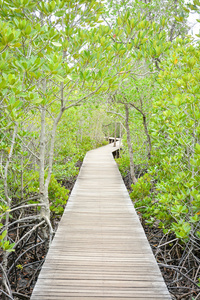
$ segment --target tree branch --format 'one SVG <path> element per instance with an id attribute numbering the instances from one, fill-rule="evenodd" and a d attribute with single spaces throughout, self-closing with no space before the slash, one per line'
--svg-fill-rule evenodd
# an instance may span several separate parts
<path id="1" fill-rule="evenodd" d="M 107 111 L 107 113 L 109 113 L 113 114 L 118 115 L 124 119 L 125 120 L 126 119 L 125 116 L 124 116 L 120 113 L 119 113 L 112 111 Z"/>
<path id="2" fill-rule="evenodd" d="M 200 289 L 199 285 L 196 283 L 190 278 L 180 271 L 176 266 L 168 265 L 160 263 L 158 263 L 159 266 L 167 268 L 172 269 L 179 273 L 188 280 L 192 283 L 199 289 Z"/>
<path id="3" fill-rule="evenodd" d="M 24 143 L 22 139 L 19 135 L 20 134 L 17 135 L 20 140 L 23 144 L 24 147 L 35 157 L 40 161 L 40 159 L 28 146 Z"/>

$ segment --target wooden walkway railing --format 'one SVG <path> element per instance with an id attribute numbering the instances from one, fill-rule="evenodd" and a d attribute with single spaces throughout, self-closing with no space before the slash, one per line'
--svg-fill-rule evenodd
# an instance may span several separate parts
<path id="1" fill-rule="evenodd" d="M 121 300 L 130 299 L 159 300 L 171 299 L 168 291 L 136 213 L 112 155 L 112 151 L 117 149 L 110 145 L 88 152 L 85 158 L 77 180 L 49 251 L 30 300 L 62 300 L 66 299 L 81 300 L 101 300 Z"/>

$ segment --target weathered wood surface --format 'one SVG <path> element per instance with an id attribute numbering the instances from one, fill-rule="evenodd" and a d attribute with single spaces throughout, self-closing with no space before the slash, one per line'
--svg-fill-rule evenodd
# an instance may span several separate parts
<path id="1" fill-rule="evenodd" d="M 115 149 L 111 143 L 110 145 L 88 152 L 85 158 L 77 180 L 67 205 L 58 229 L 49 251 L 38 280 L 34 289 L 31 300 L 56 300 L 69 299 L 90 300 L 94 299 L 115 300 L 135 299 L 156 300 L 171 299 L 143 230 L 111 153 Z"/>

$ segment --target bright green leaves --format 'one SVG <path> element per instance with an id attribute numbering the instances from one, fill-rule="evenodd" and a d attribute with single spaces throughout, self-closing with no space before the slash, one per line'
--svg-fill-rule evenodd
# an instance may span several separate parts
<path id="1" fill-rule="evenodd" d="M 6 27 L 4 23 L 0 21 L 0 53 L 3 53 L 4 50 L 6 50 L 6 47 L 12 47 L 10 48 L 18 47 L 20 46 L 18 42 L 17 41 L 18 35 L 19 37 L 19 32 L 15 31 L 7 22 Z"/>
<path id="2" fill-rule="evenodd" d="M 192 217 L 190 215 L 190 221 L 191 223 L 195 223 L 199 222 L 200 218 L 199 216 L 199 212 L 197 213 Z"/>
<path id="3" fill-rule="evenodd" d="M 4 3 L 8 9 L 9 8 L 12 12 L 13 10 L 13 13 L 20 13 L 18 14 L 22 13 L 23 9 L 33 9 L 37 4 L 30 0 L 24 0 L 12 1 L 6 0 L 8 1 L 4 1 Z"/>
<path id="4" fill-rule="evenodd" d="M 7 78 L 8 81 L 10 85 L 14 85 L 16 82 L 16 78 L 14 74 L 9 74 Z"/>
<path id="5" fill-rule="evenodd" d="M 117 23 L 119 26 L 123 24 L 123 22 L 122 18 L 118 17 L 117 19 Z"/>
<path id="6" fill-rule="evenodd" d="M 136 184 L 132 186 L 133 191 L 132 192 L 130 195 L 131 199 L 135 202 L 137 200 L 141 200 L 146 197 L 150 195 L 150 191 L 152 186 L 151 183 L 151 177 L 147 174 L 146 173 L 143 177 L 139 178 L 137 183 Z M 137 203 L 136 207 L 139 207 L 139 204 Z"/>
<path id="7" fill-rule="evenodd" d="M 40 2 L 39 6 L 41 11 L 44 15 L 48 16 L 52 14 L 56 8 L 56 2 L 53 0 L 54 1 L 44 2 Z M 59 5 L 58 6 L 59 8 Z"/>
<path id="8" fill-rule="evenodd" d="M 188 63 L 189 68 L 192 69 L 195 65 L 197 61 L 195 57 L 194 57 L 190 59 L 189 59 L 187 63 Z"/>
<path id="9" fill-rule="evenodd" d="M 183 22 L 184 21 L 184 17 L 180 16 L 179 17 L 175 16 L 174 17 L 177 22 Z"/>
<path id="10" fill-rule="evenodd" d="M 142 59 L 142 57 L 146 58 L 149 56 L 159 57 L 165 48 L 162 44 L 162 39 L 165 35 L 165 31 L 160 31 L 159 26 L 155 22 L 151 23 L 147 21 L 144 15 L 135 15 L 135 17 L 131 19 L 131 17 L 127 18 L 126 14 L 123 16 L 118 17 L 117 22 L 118 27 L 114 33 L 114 36 L 117 40 L 122 41 L 128 45 L 131 44 L 131 47 L 127 50 L 131 50 L 133 46 L 137 52 L 137 56 L 136 54 L 137 59 Z M 152 49 L 152 41 L 154 41 L 154 46 Z M 164 21 L 162 21 L 163 25 L 164 27 Z"/>
<path id="11" fill-rule="evenodd" d="M 62 47 L 62 44 L 58 42 L 52 42 L 53 45 L 57 47 Z"/>
<path id="12" fill-rule="evenodd" d="M 0 249 L 2 249 L 4 251 L 11 252 L 16 251 L 13 248 L 15 244 L 16 243 L 10 243 L 7 239 L 7 230 L 5 230 L 0 236 Z"/>
<path id="13" fill-rule="evenodd" d="M 56 2 L 54 0 L 49 2 L 48 3 L 48 10 L 49 12 L 53 12 L 56 6 Z"/>
<path id="14" fill-rule="evenodd" d="M 191 225 L 187 222 L 183 222 L 185 221 L 181 220 L 177 223 L 172 223 L 172 229 L 175 233 L 178 238 L 183 239 L 188 239 L 190 233 L 191 227 Z"/>
<path id="15" fill-rule="evenodd" d="M 161 21 L 161 25 L 164 27 L 166 23 L 166 18 L 163 17 Z"/>
<path id="16" fill-rule="evenodd" d="M 158 166 L 154 172 L 159 180 L 155 186 L 158 193 L 156 196 L 157 206 L 163 211 L 167 211 L 170 219 L 174 223 L 169 223 L 166 217 L 162 221 L 162 228 L 169 229 L 175 233 L 178 238 L 186 241 L 189 237 L 193 224 L 199 221 L 200 202 L 198 197 L 199 193 L 199 183 L 200 174 L 199 170 L 200 158 L 199 130 L 200 120 L 198 82 L 199 64 L 200 58 L 198 49 L 198 45 L 194 46 L 187 44 L 183 41 L 177 40 L 177 48 L 169 54 L 169 58 L 163 65 L 164 71 L 160 72 L 158 81 L 163 92 L 158 92 L 157 99 L 153 107 L 152 130 L 154 154 L 152 161 L 152 170 L 154 165 Z M 157 212 L 155 217 L 159 219 Z"/>
<path id="17" fill-rule="evenodd" d="M 116 55 L 120 56 L 118 57 L 122 56 L 123 56 L 123 55 L 126 51 L 126 49 L 123 44 L 114 44 L 113 47 L 113 49 Z"/>
<path id="18" fill-rule="evenodd" d="M 158 57 L 160 56 L 161 52 L 161 45 L 157 46 L 155 48 L 155 56 Z"/>
<path id="19" fill-rule="evenodd" d="M 83 81 L 89 81 L 91 78 L 91 72 L 88 70 L 84 71 L 85 72 L 80 71 L 80 79 Z"/>
<path id="20" fill-rule="evenodd" d="M 149 21 L 145 14 L 141 13 L 142 9 L 140 7 L 146 4 L 142 4 L 141 2 L 138 8 L 136 2 L 133 10 L 127 10 L 121 3 L 120 14 L 116 11 L 118 15 L 110 28 L 114 29 L 110 32 L 110 36 L 115 44 L 120 44 L 124 46 L 126 50 L 124 53 L 122 51 L 122 56 L 126 54 L 131 56 L 137 60 L 145 59 L 156 58 L 160 57 L 169 47 L 171 45 L 167 41 L 167 30 L 168 26 L 165 15 L 159 21 L 161 22 L 153 21 Z M 149 8 L 147 4 L 148 10 Z M 110 9 L 113 10 L 113 8 Z"/>
<path id="21" fill-rule="evenodd" d="M 196 143 L 195 148 L 197 154 L 200 154 L 200 144 Z"/>
<path id="22" fill-rule="evenodd" d="M 31 29 L 32 30 L 30 25 L 28 25 L 25 30 L 25 35 L 29 35 L 31 33 Z"/>
<path id="23" fill-rule="evenodd" d="M 57 215 L 62 215 L 66 204 L 67 203 L 69 190 L 66 190 L 65 187 L 61 186 L 60 182 L 59 184 L 58 182 L 52 174 L 51 178 L 48 191 L 49 191 L 49 197 L 51 201 L 51 204 L 50 209 L 53 214 L 53 218 L 54 217 Z"/>
<path id="24" fill-rule="evenodd" d="M 181 215 L 179 214 L 187 214 L 188 212 L 188 208 L 184 205 L 185 206 L 181 205 L 176 205 L 172 207 L 171 210 L 172 214 L 176 217 Z"/>

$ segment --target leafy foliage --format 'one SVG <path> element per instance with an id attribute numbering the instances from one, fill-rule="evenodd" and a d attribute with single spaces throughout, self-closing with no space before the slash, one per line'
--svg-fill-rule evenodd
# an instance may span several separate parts
<path id="1" fill-rule="evenodd" d="M 161 89 L 157 91 L 157 96 L 156 100 L 153 104 L 153 112 L 151 120 L 151 133 L 153 140 L 153 156 L 149 166 L 149 175 L 151 179 L 151 184 L 148 184 L 146 176 L 138 181 L 138 185 L 133 187 L 133 192 L 131 195 L 133 199 L 139 199 L 135 207 L 142 207 L 141 211 L 147 219 L 151 216 L 151 221 L 160 220 L 159 226 L 164 229 L 164 232 L 170 230 L 174 232 L 179 239 L 188 240 L 191 234 L 197 239 L 199 238 L 198 234 L 199 214 L 200 209 L 198 197 L 199 193 L 199 134 L 199 82 L 198 78 L 199 74 L 199 51 L 198 46 L 194 46 L 178 39 L 179 45 L 171 54 L 169 58 L 163 65 L 165 71 L 160 72 L 158 81 L 160 85 Z"/>
<path id="2" fill-rule="evenodd" d="M 7 233 L 6 229 L 0 236 L 0 250 L 2 249 L 3 251 L 12 252 L 14 251 L 13 246 L 14 248 L 15 243 L 11 243 L 6 239 Z"/>
<path id="3" fill-rule="evenodd" d="M 60 185 L 53 175 L 52 174 L 48 190 L 49 191 L 50 205 L 50 209 L 52 213 L 53 211 L 53 215 L 62 215 L 63 212 L 67 201 L 68 199 L 68 192 L 70 192 Z"/>

